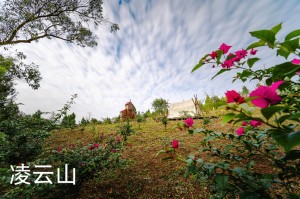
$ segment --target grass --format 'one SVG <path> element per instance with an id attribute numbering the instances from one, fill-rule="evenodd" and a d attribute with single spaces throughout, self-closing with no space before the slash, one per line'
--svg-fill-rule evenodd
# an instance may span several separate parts
<path id="1" fill-rule="evenodd" d="M 146 123 L 141 123 L 141 127 L 139 130 L 137 122 L 133 122 L 133 127 L 136 131 L 136 134 L 130 136 L 129 139 L 122 152 L 122 156 L 125 161 L 121 167 L 108 170 L 102 172 L 94 178 L 84 183 L 83 187 L 81 188 L 79 198 L 175 198 L 209 198 L 209 193 L 207 187 L 201 185 L 193 179 L 184 177 L 185 167 L 184 163 L 173 160 L 162 160 L 162 157 L 156 157 L 157 152 L 162 149 L 167 145 L 170 146 L 171 140 L 176 139 L 180 141 L 179 153 L 184 158 L 188 155 L 193 155 L 197 154 L 201 146 L 199 144 L 204 137 L 200 135 L 190 135 L 185 131 L 181 131 L 177 129 L 172 129 L 177 123 L 183 121 L 170 121 L 165 131 L 163 124 L 149 119 Z M 67 147 L 72 144 L 81 145 L 93 143 L 106 135 L 114 133 L 118 124 L 100 124 L 102 125 L 87 126 L 83 129 L 78 128 L 74 129 L 65 129 L 53 132 L 51 136 L 47 141 L 47 148 L 51 149 L 59 147 Z M 209 124 L 205 125 L 205 128 L 225 131 L 229 132 L 233 130 L 231 125 L 222 126 L 219 118 L 213 118 Z M 196 127 L 204 127 L 203 120 L 195 120 Z"/>

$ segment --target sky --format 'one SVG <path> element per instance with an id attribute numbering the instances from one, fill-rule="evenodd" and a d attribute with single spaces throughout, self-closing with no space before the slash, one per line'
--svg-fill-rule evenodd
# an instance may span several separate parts
<path id="1" fill-rule="evenodd" d="M 142 112 L 151 109 L 151 104 L 155 98 L 163 98 L 172 103 L 190 99 L 196 94 L 199 99 L 204 99 L 205 94 L 221 96 L 228 90 L 234 90 L 241 91 L 242 86 L 246 86 L 250 91 L 254 89 L 257 82 L 245 82 L 237 81 L 232 85 L 232 78 L 236 72 L 225 73 L 212 80 L 210 79 L 220 70 L 207 65 L 192 73 L 190 72 L 202 56 L 218 48 L 223 42 L 232 46 L 232 51 L 236 51 L 246 47 L 255 40 L 248 32 L 261 29 L 269 29 L 279 23 L 283 22 L 283 29 L 278 35 L 278 39 L 282 39 L 288 32 L 300 28 L 300 0 L 184 0 L 104 0 L 104 16 L 113 22 L 119 24 L 120 30 L 115 33 L 110 33 L 108 24 L 103 24 L 93 31 L 99 38 L 97 47 L 89 48 L 84 48 L 54 39 L 49 40 L 44 39 L 36 43 L 17 45 L 18 50 L 26 53 L 28 62 L 33 62 L 38 65 L 42 75 L 41 86 L 38 90 L 33 90 L 26 83 L 18 81 L 16 87 L 18 92 L 17 101 L 23 103 L 20 107 L 21 111 L 30 114 L 38 110 L 49 112 L 56 111 L 62 108 L 65 103 L 70 100 L 71 95 L 77 93 L 79 97 L 75 99 L 76 104 L 72 105 L 70 113 L 75 112 L 78 120 L 84 117 L 91 117 L 99 119 L 118 116 L 120 111 L 124 109 L 125 103 L 131 100 L 138 111 Z M 263 59 L 255 65 L 255 69 L 272 66 L 278 61 L 273 52 L 266 49 L 258 49 L 257 55 Z"/>

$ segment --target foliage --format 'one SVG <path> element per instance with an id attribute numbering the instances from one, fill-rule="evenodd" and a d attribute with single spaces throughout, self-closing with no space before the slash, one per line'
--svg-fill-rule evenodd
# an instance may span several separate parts
<path id="1" fill-rule="evenodd" d="M 192 117 L 189 113 L 188 111 L 180 111 L 182 112 L 178 112 L 180 113 L 180 117 L 183 119 L 188 119 L 186 118 Z"/>
<path id="2" fill-rule="evenodd" d="M 169 104 L 168 101 L 162 98 L 159 98 L 155 99 L 152 103 L 152 107 L 155 113 L 157 113 L 159 115 L 166 115 L 168 111 Z"/>
<path id="3" fill-rule="evenodd" d="M 38 114 L 34 114 L 32 115 L 26 115 L 24 116 L 18 115 L 14 118 L 9 120 L 2 121 L 0 125 L 1 129 L 5 136 L 3 141 L 0 146 L 1 155 L 4 159 L 1 159 L 2 164 L 16 164 L 21 162 L 25 162 L 35 160 L 36 156 L 40 154 L 42 149 L 44 139 L 49 135 L 49 131 L 55 127 L 51 120 L 44 119 Z"/>
<path id="4" fill-rule="evenodd" d="M 84 118 L 83 116 L 79 124 L 83 126 L 87 125 L 88 123 L 89 125 L 89 120 Z"/>
<path id="5" fill-rule="evenodd" d="M 249 94 L 249 91 L 247 87 L 245 86 L 242 87 L 241 95 L 246 96 L 246 98 Z"/>
<path id="6" fill-rule="evenodd" d="M 147 119 L 143 116 L 145 115 L 142 115 L 139 111 L 136 116 L 136 121 L 137 121 L 139 125 L 139 130 L 140 128 L 140 123 L 147 121 L 145 120 Z"/>
<path id="7" fill-rule="evenodd" d="M 201 110 L 205 112 L 211 112 L 209 111 L 214 110 L 221 106 L 225 105 L 226 103 L 226 101 L 224 97 L 212 96 L 206 95 L 205 101 L 204 102 L 201 106 Z"/>
<path id="8" fill-rule="evenodd" d="M 216 198 L 233 197 L 248 198 L 250 195 L 255 198 L 282 198 L 281 194 L 288 196 L 298 193 L 295 189 L 299 184 L 300 153 L 298 147 L 300 143 L 300 133 L 298 129 L 300 109 L 299 92 L 299 79 L 298 75 L 300 70 L 299 60 L 295 58 L 292 62 L 288 61 L 265 69 L 254 70 L 253 65 L 260 60 L 256 55 L 257 50 L 253 48 L 264 46 L 277 51 L 277 55 L 286 58 L 293 54 L 299 57 L 299 41 L 300 37 L 299 30 L 293 31 L 286 36 L 284 41 L 276 41 L 276 34 L 281 28 L 281 23 L 269 30 L 262 30 L 250 32 L 252 36 L 258 38 L 259 41 L 249 45 L 246 50 L 242 49 L 234 53 L 228 53 L 231 47 L 223 43 L 218 50 L 204 56 L 193 69 L 193 72 L 203 65 L 211 63 L 222 68 L 213 78 L 230 70 L 238 69 L 239 71 L 233 81 L 240 80 L 244 82 L 248 80 L 265 80 L 267 86 L 261 85 L 250 93 L 249 98 L 242 96 L 234 90 L 226 92 L 227 102 L 226 109 L 231 111 L 223 116 L 223 123 L 241 124 L 243 126 L 236 130 L 237 135 L 202 129 L 189 130 L 189 134 L 200 133 L 205 135 L 201 151 L 210 154 L 213 159 L 207 160 L 193 156 L 189 156 L 186 161 L 187 165 L 186 175 L 192 175 L 197 179 L 205 181 Z M 261 173 L 258 168 L 260 164 L 264 164 L 272 172 L 266 173 Z M 254 115 L 255 108 L 260 111 L 260 116 Z M 221 144 L 225 141 L 229 140 L 231 144 Z M 285 190 L 279 194 L 278 189 Z M 263 128 L 259 126 L 264 124 Z"/>
<path id="9" fill-rule="evenodd" d="M 34 162 L 28 164 L 31 165 L 31 170 L 34 170 L 33 165 L 53 165 L 53 167 L 60 168 L 63 175 L 65 172 L 64 168 L 66 162 L 68 165 L 68 176 L 72 176 L 72 169 L 75 168 L 76 176 L 75 185 L 71 184 L 57 184 L 57 173 L 55 172 L 50 178 L 53 183 L 52 185 L 46 184 L 33 184 L 22 187 L 18 186 L 8 191 L 4 196 L 4 198 L 17 198 L 21 197 L 26 198 L 38 197 L 45 198 L 63 198 L 67 196 L 73 198 L 78 194 L 83 183 L 88 179 L 90 179 L 99 174 L 106 169 L 110 169 L 116 166 L 120 163 L 119 156 L 120 158 L 121 143 L 120 139 L 110 136 L 106 143 L 98 144 L 100 143 L 95 143 L 84 146 L 79 146 L 71 145 L 64 148 L 60 147 L 51 151 L 52 152 L 45 157 L 37 160 Z M 12 175 L 8 172 L 5 179 L 9 185 L 10 176 Z M 34 181 L 33 176 L 30 176 L 28 180 Z"/>
<path id="10" fill-rule="evenodd" d="M 0 14 L 0 22 L 1 26 L 0 31 L 0 46 L 21 43 L 29 43 L 33 41 L 36 41 L 42 38 L 52 38 L 61 39 L 82 46 L 93 46 L 98 45 L 96 41 L 97 37 L 93 34 L 89 28 L 89 24 L 93 23 L 96 25 L 100 24 L 104 22 L 108 22 L 112 24 L 111 30 L 115 31 L 119 29 L 118 24 L 113 24 L 104 18 L 103 15 L 102 0 L 94 1 L 95 0 L 86 1 L 66 0 L 60 1 L 32 0 L 22 1 L 24 0 L 10 1 L 6 0 L 1 4 L 2 10 Z"/>
<path id="11" fill-rule="evenodd" d="M 108 118 L 104 118 L 103 121 L 104 124 L 112 124 L 112 122 L 111 118 L 107 117 Z"/>
<path id="12" fill-rule="evenodd" d="M 76 125 L 76 117 L 75 113 L 73 113 L 69 115 L 65 115 L 62 120 L 61 125 L 61 127 L 66 128 L 74 128 Z"/>
<path id="13" fill-rule="evenodd" d="M 143 114 L 143 115 L 145 119 L 148 118 L 152 117 L 151 116 L 151 113 L 149 109 Z"/>
<path id="14" fill-rule="evenodd" d="M 125 123 L 121 123 L 121 124 L 117 126 L 117 133 L 121 135 L 124 139 L 124 143 L 125 141 L 126 143 L 128 136 L 130 136 L 130 135 L 135 133 L 134 129 L 133 129 L 131 124 L 130 123 L 128 119 Z"/>
<path id="15" fill-rule="evenodd" d="M 164 126 L 165 130 L 166 130 L 168 122 L 168 118 L 166 117 L 161 117 L 160 119 L 162 123 Z"/>

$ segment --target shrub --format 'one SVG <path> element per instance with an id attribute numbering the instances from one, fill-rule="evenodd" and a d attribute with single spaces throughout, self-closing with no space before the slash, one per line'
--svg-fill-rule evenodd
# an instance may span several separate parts
<path id="1" fill-rule="evenodd" d="M 121 134 L 122 138 L 123 136 L 125 143 L 127 140 L 128 136 L 130 136 L 130 135 L 135 133 L 135 132 L 132 127 L 132 126 L 129 121 L 128 119 L 126 122 L 127 123 L 122 123 L 118 126 L 117 127 L 117 133 L 120 134 Z"/>
<path id="2" fill-rule="evenodd" d="M 267 85 L 260 85 L 250 93 L 248 98 L 233 90 L 225 92 L 227 102 L 226 109 L 230 112 L 223 116 L 223 123 L 241 124 L 234 134 L 202 129 L 188 129 L 189 134 L 201 133 L 205 135 L 202 145 L 201 152 L 210 156 L 206 159 L 195 156 L 189 156 L 186 160 L 187 167 L 186 176 L 191 175 L 206 185 L 216 198 L 297 198 L 299 193 L 300 163 L 300 152 L 298 147 L 300 143 L 300 132 L 298 128 L 300 111 L 299 88 L 300 59 L 295 59 L 264 69 L 254 70 L 253 65 L 261 59 L 255 56 L 257 52 L 254 48 L 265 46 L 277 51 L 277 55 L 286 59 L 292 54 L 299 56 L 299 30 L 293 31 L 286 36 L 284 42 L 276 41 L 276 34 L 281 28 L 281 23 L 271 29 L 251 32 L 249 33 L 260 40 L 248 46 L 246 50 L 239 50 L 234 53 L 229 53 L 231 46 L 223 44 L 215 51 L 202 57 L 192 71 L 196 70 L 205 64 L 214 64 L 213 68 L 222 67 L 213 78 L 230 70 L 239 70 L 233 81 L 239 80 L 243 81 L 252 80 L 265 81 Z M 259 116 L 253 114 L 256 109 L 260 112 Z M 263 165 L 265 167 L 263 171 L 259 168 Z"/>

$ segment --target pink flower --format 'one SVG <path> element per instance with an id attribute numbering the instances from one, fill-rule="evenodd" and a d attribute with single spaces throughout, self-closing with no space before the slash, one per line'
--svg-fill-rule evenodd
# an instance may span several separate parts
<path id="1" fill-rule="evenodd" d="M 244 121 L 242 122 L 242 126 L 248 126 L 248 123 Z"/>
<path id="2" fill-rule="evenodd" d="M 94 146 L 94 148 L 98 148 L 99 146 L 100 145 L 96 143 L 92 146 Z"/>
<path id="3" fill-rule="evenodd" d="M 296 74 L 299 75 L 300 75 L 300 71 L 297 71 Z"/>
<path id="4" fill-rule="evenodd" d="M 172 148 L 177 149 L 179 148 L 179 141 L 177 140 L 173 140 L 172 143 Z"/>
<path id="5" fill-rule="evenodd" d="M 57 152 L 58 154 L 61 150 L 62 151 L 63 148 L 62 147 L 58 147 L 57 150 L 56 154 Z"/>
<path id="6" fill-rule="evenodd" d="M 212 59 L 215 59 L 217 56 L 217 54 L 214 50 L 210 55 Z"/>
<path id="7" fill-rule="evenodd" d="M 258 50 L 252 49 L 251 48 L 250 53 L 251 55 L 255 55 L 257 51 Z"/>
<path id="8" fill-rule="evenodd" d="M 255 97 L 255 99 L 251 100 L 252 104 L 253 104 L 258 107 L 262 108 L 266 108 L 267 107 L 271 104 L 276 104 L 278 103 L 283 99 L 277 94 L 276 89 L 285 81 L 276 81 L 278 82 L 274 82 L 271 86 L 260 86 L 255 90 L 251 92 L 249 96 L 251 97 Z"/>
<path id="9" fill-rule="evenodd" d="M 184 121 L 186 125 L 186 126 L 191 127 L 195 124 L 194 123 L 193 118 L 188 118 L 188 119 Z"/>
<path id="10" fill-rule="evenodd" d="M 122 141 L 121 140 L 121 136 L 116 136 L 117 143 L 118 142 Z"/>
<path id="11" fill-rule="evenodd" d="M 228 69 L 233 66 L 233 62 L 231 58 L 230 60 L 223 61 L 225 62 L 221 64 L 222 66 L 222 68 L 227 68 Z"/>
<path id="12" fill-rule="evenodd" d="M 234 90 L 230 90 L 232 91 L 227 91 L 225 94 L 227 99 L 227 103 L 232 103 L 237 102 L 235 103 L 241 104 L 245 102 L 244 96 L 243 98 L 239 93 L 238 93 Z"/>
<path id="13" fill-rule="evenodd" d="M 111 152 L 114 153 L 118 152 L 118 149 L 112 149 Z"/>
<path id="14" fill-rule="evenodd" d="M 250 123 L 251 126 L 253 127 L 257 127 L 262 125 L 262 122 L 254 120 L 253 119 Z"/>
<path id="15" fill-rule="evenodd" d="M 243 127 L 240 127 L 240 128 L 236 130 L 237 135 L 240 136 L 246 133 L 245 132 L 245 131 Z"/>
<path id="16" fill-rule="evenodd" d="M 231 59 L 233 63 L 234 62 L 239 62 L 241 58 L 237 56 L 236 56 Z"/>
<path id="17" fill-rule="evenodd" d="M 232 46 L 229 46 L 224 43 L 223 42 L 219 48 L 219 50 L 223 51 L 224 54 L 226 54 Z"/>
<path id="18" fill-rule="evenodd" d="M 298 59 L 294 58 L 291 63 L 292 63 L 296 65 L 300 65 L 300 59 Z"/>
<path id="19" fill-rule="evenodd" d="M 245 57 L 246 57 L 246 56 L 248 52 L 246 50 L 242 49 L 243 50 L 237 51 L 235 52 L 236 56 L 240 58 L 241 59 Z"/>

